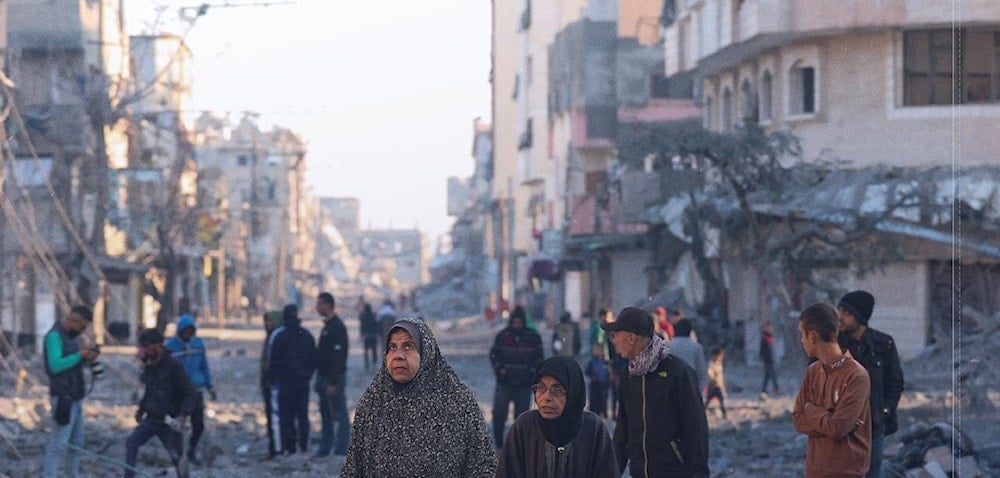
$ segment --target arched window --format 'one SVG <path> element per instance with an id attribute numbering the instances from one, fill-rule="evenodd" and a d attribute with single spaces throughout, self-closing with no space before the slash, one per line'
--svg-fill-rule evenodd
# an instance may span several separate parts
<path id="1" fill-rule="evenodd" d="M 769 71 L 765 71 L 761 77 L 760 86 L 760 95 L 758 104 L 759 120 L 762 121 L 770 121 L 772 118 L 772 105 L 773 89 L 771 73 Z"/>
<path id="2" fill-rule="evenodd" d="M 756 104 L 756 96 L 748 79 L 744 79 L 740 88 L 740 121 L 745 125 L 758 124 L 758 112 Z"/>
<path id="3" fill-rule="evenodd" d="M 720 113 L 721 129 L 723 132 L 727 132 L 731 130 L 733 125 L 732 108 L 732 93 L 728 87 L 723 89 L 721 104 L 721 115 Z"/>
<path id="4" fill-rule="evenodd" d="M 709 130 L 713 130 L 713 98 L 710 96 L 706 96 L 704 100 L 703 123 L 705 129 Z"/>

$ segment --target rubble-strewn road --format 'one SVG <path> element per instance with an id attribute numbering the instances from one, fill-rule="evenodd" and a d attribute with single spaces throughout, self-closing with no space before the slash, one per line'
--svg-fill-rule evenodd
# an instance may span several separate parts
<path id="1" fill-rule="evenodd" d="M 336 458 L 313 460 L 307 455 L 266 460 L 266 440 L 258 382 L 259 355 L 264 332 L 258 327 L 232 323 L 226 329 L 202 328 L 198 332 L 207 342 L 219 400 L 208 404 L 207 428 L 201 447 L 205 457 L 203 466 L 192 468 L 192 477 L 305 476 L 334 476 L 340 463 Z M 801 373 L 797 367 L 785 367 L 780 371 L 782 395 L 762 402 L 757 396 L 761 371 L 729 360 L 725 366 L 730 393 L 727 403 L 730 419 L 724 420 L 709 412 L 712 475 L 729 477 L 802 476 L 806 437 L 794 433 L 789 413 Z M 86 456 L 83 462 L 83 476 L 104 477 L 118 475 L 122 471 L 108 460 L 123 461 L 125 451 L 124 442 L 134 424 L 135 399 L 141 392 L 136 376 L 138 369 L 132 347 L 106 347 L 103 359 L 108 369 L 85 402 L 86 448 L 102 457 Z M 47 436 L 48 403 L 39 358 L 33 358 L 28 365 L 29 375 L 18 392 L 16 376 L 0 370 L 0 473 L 15 477 L 39 475 Z M 908 386 L 901 408 L 901 431 L 887 440 L 887 450 L 898 449 L 899 437 L 913 425 L 958 420 L 979 447 L 1000 443 L 996 430 L 1000 420 L 989 406 L 979 413 L 951 407 L 950 357 L 940 354 L 915 364 L 905 364 Z M 477 395 L 488 424 L 493 390 L 493 379 L 487 356 L 493 333 L 481 320 L 436 321 L 435 331 L 447 360 Z M 348 400 L 351 408 L 370 380 L 371 372 L 364 369 L 356 321 L 347 321 L 353 342 L 349 364 Z M 139 452 L 142 471 L 158 476 L 173 475 L 165 450 L 153 439 Z M 312 422 L 317 435 L 319 419 L 314 397 L 311 407 Z M 990 382 L 987 395 L 995 407 L 998 385 Z M 316 333 L 321 328 L 319 320 L 307 320 L 304 324 Z"/>

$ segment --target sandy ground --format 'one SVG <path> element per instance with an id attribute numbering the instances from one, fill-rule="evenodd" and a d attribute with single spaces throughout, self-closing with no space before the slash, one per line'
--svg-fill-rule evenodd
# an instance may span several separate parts
<path id="1" fill-rule="evenodd" d="M 267 460 L 267 442 L 258 382 L 259 355 L 264 333 L 259 325 L 230 323 L 225 329 L 203 328 L 199 332 L 209 347 L 211 368 L 215 378 L 219 401 L 207 403 L 206 431 L 201 447 L 205 463 L 192 469 L 191 477 L 304 476 L 328 476 L 337 474 L 341 461 L 335 458 L 311 459 L 306 455 Z M 790 412 L 802 372 L 801 366 L 782 367 L 779 372 L 782 394 L 763 401 L 758 397 L 761 370 L 729 360 L 726 366 L 729 395 L 727 400 L 728 420 L 723 420 L 712 404 L 709 415 L 712 476 L 741 477 L 774 476 L 802 476 L 806 438 L 793 432 Z M 126 438 L 135 424 L 133 417 L 140 390 L 133 347 L 106 347 L 103 359 L 108 369 L 84 402 L 86 449 L 94 454 L 83 457 L 83 476 L 104 477 L 122 474 L 116 463 L 124 460 Z M 19 384 L 14 374 L 0 369 L 0 473 L 13 477 L 40 475 L 50 417 L 41 367 L 37 357 L 27 362 L 28 377 Z M 958 423 L 977 444 L 1000 444 L 1000 417 L 994 412 L 972 413 L 954 405 L 951 370 L 945 358 L 903 364 L 909 383 L 901 404 L 901 432 L 919 424 Z M 486 352 L 495 333 L 480 320 L 470 319 L 433 322 L 445 358 L 476 394 L 489 424 L 494 383 Z M 373 374 L 365 369 L 355 320 L 346 321 L 353 341 L 349 361 L 348 401 L 352 409 Z M 164 448 L 154 439 L 140 450 L 139 466 L 150 476 L 174 476 Z M 318 437 L 319 416 L 314 396 L 310 409 L 314 433 Z M 998 384 L 987 384 L 993 407 L 998 403 Z M 899 433 L 887 439 L 886 450 L 898 449 Z M 305 325 L 315 333 L 322 324 L 317 320 L 306 320 Z M 543 338 L 551 334 L 542 330 Z"/>

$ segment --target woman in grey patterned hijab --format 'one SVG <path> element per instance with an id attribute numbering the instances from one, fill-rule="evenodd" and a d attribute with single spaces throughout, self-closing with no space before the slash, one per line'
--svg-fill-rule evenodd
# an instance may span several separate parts
<path id="1" fill-rule="evenodd" d="M 473 393 L 458 377 L 442 356 L 429 327 L 422 320 L 402 319 L 392 325 L 386 338 L 385 361 L 358 403 L 348 453 L 340 477 L 494 477 L 497 467 L 497 457 L 480 409 Z"/>

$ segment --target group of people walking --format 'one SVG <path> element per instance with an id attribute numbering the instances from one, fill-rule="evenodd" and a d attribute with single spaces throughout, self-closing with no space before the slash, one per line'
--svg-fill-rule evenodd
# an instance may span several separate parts
<path id="1" fill-rule="evenodd" d="M 511 311 L 508 325 L 496 335 L 489 354 L 496 378 L 491 435 L 474 393 L 462 382 L 444 358 L 431 329 L 422 319 L 405 318 L 363 333 L 367 366 L 370 337 L 383 347 L 383 361 L 356 406 L 353 426 L 346 405 L 348 334 L 329 292 L 318 295 L 315 308 L 324 321 L 318 341 L 303 327 L 295 304 L 265 315 L 266 338 L 261 355 L 261 382 L 272 455 L 306 452 L 309 446 L 308 410 L 310 387 L 318 394 L 322 428 L 316 456 L 345 455 L 340 476 L 617 477 L 627 469 L 631 476 L 708 477 L 709 431 L 704 404 L 725 397 L 721 348 L 706 362 L 688 319 L 669 321 L 669 328 L 641 308 L 627 307 L 618 314 L 600 313 L 592 332 L 591 358 L 583 368 L 575 356 L 580 350 L 578 329 L 557 330 L 560 347 L 546 360 L 541 338 L 520 306 Z M 844 295 L 836 307 L 819 303 L 802 310 L 799 329 L 803 351 L 815 361 L 807 368 L 793 411 L 793 428 L 808 436 L 806 476 L 879 476 L 883 437 L 897 430 L 896 409 L 904 380 L 892 337 L 868 326 L 875 299 L 863 290 Z M 135 475 L 138 448 L 155 435 L 163 442 L 180 475 L 200 460 L 197 448 L 204 429 L 204 397 L 217 398 L 203 345 L 192 317 L 182 316 L 169 342 L 156 330 L 144 330 L 139 337 L 144 393 L 136 414 L 137 425 L 126 441 L 125 477 Z M 45 462 L 45 476 L 76 476 L 82 444 L 83 367 L 100 355 L 97 347 L 81 347 L 75 339 L 91 322 L 90 309 L 78 305 L 45 338 L 45 366 L 49 375 L 55 426 Z M 62 456 L 70 457 L 66 474 L 57 474 Z M 615 397 L 610 414 L 606 405 L 609 388 Z M 514 409 L 512 426 L 506 427 L 511 405 Z M 361 305 L 359 317 L 372 309 Z M 614 418 L 613 432 L 604 422 Z"/>
<path id="2" fill-rule="evenodd" d="M 269 451 L 270 455 L 305 453 L 309 451 L 309 437 L 310 425 L 308 413 L 311 382 L 317 396 L 321 422 L 321 432 L 315 457 L 319 458 L 333 455 L 345 455 L 351 432 L 351 428 L 346 399 L 346 377 L 349 346 L 346 326 L 335 310 L 335 300 L 331 293 L 323 292 L 317 297 L 315 307 L 323 322 L 318 341 L 301 324 L 297 305 L 287 304 L 282 311 L 280 322 L 264 319 L 268 332 L 261 358 L 262 389 L 269 432 Z"/>

